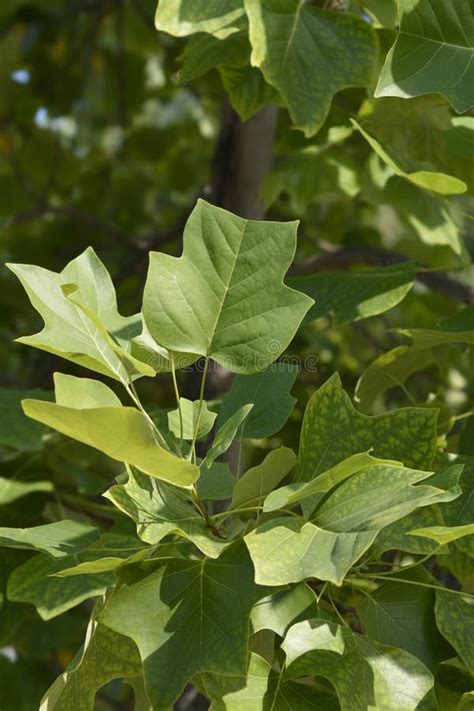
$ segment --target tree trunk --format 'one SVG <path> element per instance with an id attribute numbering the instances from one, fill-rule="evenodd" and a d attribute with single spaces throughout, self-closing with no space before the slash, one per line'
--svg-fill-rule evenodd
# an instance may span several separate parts
<path id="1" fill-rule="evenodd" d="M 242 217 L 250 219 L 263 219 L 265 212 L 264 207 L 260 199 L 260 191 L 263 179 L 273 165 L 273 150 L 278 114 L 278 107 L 270 106 L 265 107 L 243 124 L 236 113 L 227 102 L 223 105 L 221 129 L 212 166 L 212 185 L 211 202 L 224 208 Z"/>

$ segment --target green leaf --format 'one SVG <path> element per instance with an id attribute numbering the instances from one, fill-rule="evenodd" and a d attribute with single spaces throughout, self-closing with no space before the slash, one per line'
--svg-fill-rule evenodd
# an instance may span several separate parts
<path id="1" fill-rule="evenodd" d="M 350 569 L 374 541 L 379 531 L 388 525 L 402 518 L 417 508 L 443 500 L 447 493 L 443 488 L 417 483 L 430 477 L 430 473 L 386 465 L 374 465 L 355 474 L 329 493 L 316 510 L 310 521 L 295 516 L 268 520 L 244 537 L 255 566 L 255 580 L 262 585 L 284 585 L 313 577 L 340 585 Z"/>
<path id="2" fill-rule="evenodd" d="M 102 382 L 86 378 L 80 378 L 60 373 L 54 373 L 55 398 L 57 404 L 64 407 L 76 409 L 79 408 L 86 410 L 102 407 L 121 407 L 122 404 L 120 400 L 110 388 Z"/>
<path id="3" fill-rule="evenodd" d="M 392 308 L 403 300 L 414 284 L 416 265 L 410 261 L 392 266 L 341 272 L 318 272 L 309 276 L 292 278 L 289 282 L 294 288 L 309 295 L 315 302 L 305 317 L 305 322 L 331 314 L 334 326 L 380 314 Z"/>
<path id="4" fill-rule="evenodd" d="M 316 597 L 314 592 L 303 582 L 263 598 L 257 602 L 252 610 L 251 617 L 252 628 L 254 633 L 264 629 L 273 631 L 283 638 L 289 626 L 303 617 L 308 617 L 311 610 L 314 614 L 316 607 Z"/>
<path id="5" fill-rule="evenodd" d="M 87 379 L 73 378 L 69 376 L 58 376 L 56 380 L 59 398 L 58 403 L 46 403 L 35 400 L 23 400 L 24 413 L 70 437 L 102 451 L 113 459 L 133 465 L 150 475 L 173 483 L 179 486 L 189 486 L 198 478 L 199 470 L 195 465 L 177 457 L 166 450 L 157 442 L 154 431 L 145 415 L 134 408 L 113 406 L 112 403 L 117 401 L 115 394 L 105 385 Z"/>
<path id="6" fill-rule="evenodd" d="M 316 619 L 295 624 L 288 632 L 282 646 L 286 654 L 287 671 L 284 676 L 292 678 L 317 675 L 326 678 L 335 687 L 341 706 L 341 711 L 366 711 L 371 708 L 387 711 L 436 711 L 437 705 L 432 692 L 433 678 L 427 668 L 417 659 L 405 651 L 383 645 L 353 633 L 350 629 L 331 622 Z"/>
<path id="7" fill-rule="evenodd" d="M 450 261 L 444 257 L 443 267 L 453 264 L 466 263 L 469 259 L 459 229 L 450 213 L 448 205 L 433 195 L 417 187 L 413 184 L 394 175 L 388 181 L 381 197 L 381 202 L 393 205 L 397 210 L 402 220 L 410 226 L 425 244 L 431 247 L 440 246 L 445 246 L 451 249 L 456 257 L 452 256 Z"/>
<path id="8" fill-rule="evenodd" d="M 150 253 L 150 265 L 144 293 L 143 313 L 152 337 L 167 349 L 211 357 L 233 372 L 250 373 L 262 370 L 277 358 L 291 341 L 312 300 L 284 285 L 283 277 L 294 256 L 297 224 L 245 220 L 199 199 L 185 227 L 183 254 L 180 258 L 154 252 Z"/>
<path id="9" fill-rule="evenodd" d="M 25 496 L 27 496 L 33 493 L 43 493 L 53 491 L 53 484 L 48 481 L 34 481 L 28 482 L 0 477 L 0 506 L 7 505 Z"/>
<path id="10" fill-rule="evenodd" d="M 96 693 L 102 686 L 115 679 L 123 678 L 130 684 L 135 677 L 140 678 L 142 671 L 141 660 L 135 644 L 128 638 L 118 634 L 91 619 L 84 644 L 73 660 L 47 691 L 41 702 L 40 711 L 89 711 L 94 708 Z"/>
<path id="11" fill-rule="evenodd" d="M 228 96 L 233 107 L 238 114 L 242 122 L 245 122 L 267 104 L 281 104 L 281 99 L 278 93 L 274 88 L 266 82 L 261 72 L 258 68 L 249 66 L 237 67 L 224 65 L 219 68 L 223 86 Z"/>
<path id="12" fill-rule="evenodd" d="M 430 669 L 434 670 L 441 659 L 449 655 L 446 644 L 437 629 L 434 612 L 435 593 L 433 589 L 404 583 L 403 580 L 425 583 L 431 583 L 432 579 L 423 568 L 416 568 L 393 576 L 402 578 L 402 582 L 388 581 L 382 584 L 376 591 L 366 594 L 364 601 L 356 608 L 367 635 L 377 642 L 406 650 L 422 661 Z"/>
<path id="13" fill-rule="evenodd" d="M 466 665 L 471 673 L 474 674 L 474 649 L 472 643 L 472 631 L 474 624 L 474 607 L 471 599 L 465 600 L 460 596 L 438 590 L 437 589 L 435 610 L 437 625 L 442 635 L 450 642 Z"/>
<path id="14" fill-rule="evenodd" d="M 408 168 L 403 166 L 400 160 L 391 152 L 365 130 L 362 126 L 352 119 L 352 122 L 372 148 L 385 164 L 390 167 L 397 176 L 404 178 L 417 186 L 441 195 L 449 195 L 463 193 L 467 191 L 467 186 L 465 182 L 456 177 L 439 172 L 426 170 L 418 170 L 412 171 Z"/>
<path id="15" fill-rule="evenodd" d="M 384 395 L 390 388 L 398 387 L 405 391 L 405 384 L 408 378 L 415 373 L 428 367 L 433 363 L 433 356 L 430 350 L 413 349 L 409 346 L 399 346 L 376 358 L 361 375 L 356 386 L 355 397 L 361 410 L 365 413 L 372 409 L 377 398 Z"/>
<path id="16" fill-rule="evenodd" d="M 409 535 L 411 530 L 418 527 L 426 527 L 440 525 L 444 523 L 442 514 L 438 506 L 434 505 L 418 509 L 402 519 L 384 528 L 378 535 L 373 547 L 373 553 L 376 558 L 380 558 L 383 553 L 390 550 L 400 550 L 415 554 L 425 555 L 429 553 L 433 553 L 439 550 L 439 546 L 433 541 Z"/>
<path id="17" fill-rule="evenodd" d="M 327 115 L 334 95 L 345 87 L 366 86 L 371 82 L 377 55 L 377 40 L 374 32 L 368 23 L 352 15 L 323 10 L 304 2 L 296 3 L 291 0 L 280 0 L 275 4 L 274 0 L 245 0 L 245 6 L 249 20 L 252 49 L 251 64 L 261 69 L 267 81 L 277 89 L 287 105 L 294 124 L 309 136 L 317 132 Z"/>
<path id="18" fill-rule="evenodd" d="M 201 499 L 213 501 L 227 499 L 231 498 L 236 479 L 230 471 L 229 466 L 226 462 L 214 462 L 210 469 L 202 467 L 200 477 L 197 483 L 197 491 Z"/>
<path id="19" fill-rule="evenodd" d="M 267 497 L 264 504 L 264 512 L 271 512 L 283 508 L 292 506 L 309 497 L 328 491 L 352 475 L 376 464 L 390 464 L 396 466 L 400 463 L 394 461 L 377 459 L 367 452 L 353 455 L 337 464 L 307 483 L 296 482 L 272 491 Z"/>
<path id="20" fill-rule="evenodd" d="M 149 546 L 145 546 L 135 535 L 125 534 L 112 529 L 105 533 L 97 540 L 74 556 L 69 556 L 60 571 L 53 574 L 58 577 L 66 577 L 74 575 L 91 574 L 113 571 L 123 566 L 146 559 L 153 551 Z"/>
<path id="21" fill-rule="evenodd" d="M 455 500 L 445 504 L 442 508 L 443 520 L 443 524 L 458 530 L 459 533 L 465 532 L 465 537 L 460 538 L 456 537 L 455 547 L 461 550 L 468 555 L 474 558 L 474 537 L 469 534 L 469 528 L 464 528 L 471 525 L 474 520 L 474 470 L 472 466 L 465 466 L 461 479 L 461 483 L 462 495 Z M 469 452 L 472 452 L 472 439 L 469 444 Z"/>
<path id="22" fill-rule="evenodd" d="M 474 704 L 474 691 L 470 691 L 462 695 L 462 697 L 459 702 L 456 708 L 456 711 L 471 711 Z"/>
<path id="23" fill-rule="evenodd" d="M 61 285 L 61 290 L 70 303 L 74 305 L 96 329 L 96 334 L 94 338 L 101 336 L 111 349 L 121 360 L 125 368 L 130 375 L 138 376 L 143 375 L 154 377 L 156 373 L 155 369 L 150 364 L 154 361 L 145 362 L 137 358 L 129 351 L 133 350 L 133 343 L 127 334 L 123 339 L 118 336 L 114 337 L 109 333 L 106 327 L 100 318 L 93 309 L 81 302 L 81 295 L 78 285 L 74 284 Z M 117 343 L 123 341 L 125 348 Z M 132 333 L 136 331 L 136 327 L 134 325 Z M 128 327 L 124 334 L 128 333 Z"/>
<path id="24" fill-rule="evenodd" d="M 440 709 L 456 709 L 456 711 L 469 711 L 469 708 L 461 707 L 457 706 L 460 702 L 464 692 L 469 692 L 472 688 L 472 676 L 458 657 L 455 657 L 442 662 L 439 666 L 436 676 L 435 687 Z"/>
<path id="25" fill-rule="evenodd" d="M 199 424 L 197 432 L 197 440 L 204 437 L 212 430 L 217 414 L 209 410 L 204 400 L 201 405 L 199 400 L 195 401 L 191 401 L 185 398 L 180 398 L 180 409 L 176 409 L 168 413 L 168 423 L 170 431 L 177 437 L 192 441 L 197 424 Z M 180 410 L 181 410 L 182 424 L 181 426 Z"/>
<path id="26" fill-rule="evenodd" d="M 245 12 L 241 0 L 159 0 L 158 6 L 155 18 L 155 24 L 158 30 L 180 37 L 200 32 L 209 33 L 218 38 L 223 39 L 239 29 L 238 20 L 244 16 Z"/>
<path id="27" fill-rule="evenodd" d="M 305 684 L 284 678 L 283 671 L 278 672 L 263 658 L 257 654 L 250 653 L 248 672 L 245 676 L 219 679 L 219 685 L 208 678 L 212 675 L 203 675 L 202 681 L 205 692 L 214 700 L 209 711 L 257 711 L 268 708 L 274 711 L 309 711 L 309 709 L 324 709 L 324 711 L 338 711 L 336 699 L 330 694 Z"/>
<path id="28" fill-rule="evenodd" d="M 71 554 L 76 553 L 85 548 L 100 537 L 99 530 L 87 524 L 71 520 L 64 520 L 53 523 L 27 528 L 0 528 L 0 546 L 31 549 L 44 552 L 53 558 L 63 558 Z"/>
<path id="29" fill-rule="evenodd" d="M 406 466 L 416 468 L 430 468 L 435 451 L 437 410 L 427 408 L 406 408 L 371 417 L 361 414 L 354 409 L 348 396 L 342 389 L 339 376 L 335 373 L 312 396 L 307 406 L 303 422 L 300 445 L 298 480 L 309 481 L 320 474 L 351 455 L 373 449 L 372 456 L 404 462 Z"/>
<path id="30" fill-rule="evenodd" d="M 212 465 L 217 457 L 226 452 L 236 437 L 241 438 L 239 429 L 253 407 L 253 404 L 246 404 L 241 407 L 228 418 L 217 432 L 205 458 L 202 463 L 209 469 Z"/>
<path id="31" fill-rule="evenodd" d="M 441 345 L 451 345 L 455 343 L 474 345 L 474 330 L 466 331 L 447 331 L 431 329 L 415 329 L 398 329 L 398 333 L 402 334 L 412 339 L 414 345 L 417 349 L 432 348 Z"/>
<path id="32" fill-rule="evenodd" d="M 405 393 L 407 392 L 405 384 L 408 378 L 415 373 L 426 368 L 435 362 L 435 354 L 432 349 L 444 345 L 448 346 L 455 342 L 466 344 L 474 344 L 474 331 L 450 331 L 419 329 L 399 329 L 398 333 L 412 339 L 412 346 L 400 346 L 380 356 L 363 372 L 357 384 L 355 395 L 361 409 L 365 412 L 372 408 L 376 399 L 394 387 L 400 387 Z"/>
<path id="33" fill-rule="evenodd" d="M 146 690 L 155 711 L 165 711 L 177 699 L 187 682 L 197 673 L 206 671 L 229 675 L 245 675 L 247 666 L 249 616 L 254 603 L 265 594 L 265 590 L 255 585 L 252 566 L 244 547 L 239 542 L 226 550 L 218 560 L 173 560 L 141 580 L 123 584 L 113 595 L 99 616 L 98 621 L 131 638 L 137 643 L 143 663 Z"/>
<path id="34" fill-rule="evenodd" d="M 70 559 L 52 560 L 43 555 L 39 554 L 18 567 L 13 571 L 8 580 L 7 595 L 8 599 L 15 602 L 26 602 L 35 605 L 38 613 L 43 620 L 49 620 L 78 605 L 85 600 L 103 595 L 107 589 L 114 584 L 114 577 L 112 573 L 103 573 L 60 578 L 54 575 L 70 564 Z"/>
<path id="35" fill-rule="evenodd" d="M 474 117 L 470 116 L 462 116 L 460 117 L 453 117 L 452 122 L 452 127 L 444 132 L 443 137 L 450 148 L 456 153 L 462 156 L 474 156 Z"/>
<path id="36" fill-rule="evenodd" d="M 132 339 L 130 344 L 132 356 L 142 362 L 149 364 L 158 373 L 167 373 L 179 368 L 185 368 L 193 364 L 197 359 L 196 354 L 180 353 L 175 353 L 159 345 L 151 335 L 145 321 L 143 319 L 142 332 L 137 336 Z"/>
<path id="37" fill-rule="evenodd" d="M 347 532 L 339 533 L 324 529 L 298 518 L 284 517 L 271 520 L 261 525 L 255 530 L 245 536 L 245 541 L 255 567 L 255 578 L 257 583 L 262 585 L 279 586 L 302 581 L 314 577 L 341 585 L 346 574 L 358 559 L 364 554 L 376 537 L 376 531 Z"/>
<path id="38" fill-rule="evenodd" d="M 474 106 L 472 91 L 474 80 L 473 58 L 474 42 L 474 30 L 472 22 L 472 3 L 468 0 L 400 0 L 399 7 L 400 32 L 394 45 L 388 55 L 377 86 L 376 96 L 396 96 L 407 98 L 432 92 L 441 93 L 458 113 L 463 113 Z"/>
<path id="39" fill-rule="evenodd" d="M 249 469 L 235 484 L 230 509 L 235 509 L 258 506 L 262 504 L 265 496 L 275 488 L 294 467 L 297 461 L 293 450 L 285 447 L 280 447 L 269 452 L 265 458 L 260 464 Z"/>
<path id="40" fill-rule="evenodd" d="M 409 535 L 425 537 L 435 541 L 441 545 L 445 545 L 452 542 L 469 535 L 474 535 L 474 523 L 460 526 L 449 527 L 443 526 L 429 527 L 417 529 L 410 531 Z"/>
<path id="41" fill-rule="evenodd" d="M 20 280 L 32 304 L 43 318 L 45 325 L 42 331 L 32 336 L 20 337 L 18 341 L 52 353 L 123 382 L 129 382 L 133 374 L 138 375 L 142 371 L 154 376 L 155 370 L 143 363 L 139 363 L 140 370 L 135 369 L 138 362 L 129 355 L 131 338 L 141 331 L 140 315 L 123 317 L 118 313 L 115 290 L 108 272 L 93 250 L 89 247 L 85 252 L 67 265 L 60 274 L 32 265 L 11 264 L 7 265 Z M 70 293 L 75 297 L 71 300 L 66 296 Z"/>
<path id="42" fill-rule="evenodd" d="M 274 363 L 263 371 L 249 376 L 235 376 L 231 388 L 224 398 L 219 414 L 217 422 L 218 427 L 222 426 L 239 408 L 248 403 L 253 403 L 253 408 L 245 420 L 241 433 L 242 438 L 253 438 L 260 439 L 272 436 L 282 429 L 295 405 L 296 399 L 289 394 L 298 373 L 298 369 L 294 364 L 282 362 Z"/>
<path id="43" fill-rule="evenodd" d="M 359 165 L 352 155 L 348 153 L 345 146 L 336 145 L 353 132 L 353 127 L 344 125 L 334 128 L 332 137 L 330 128 L 327 136 L 328 144 L 320 146 L 311 144 L 298 151 L 292 150 L 289 154 L 280 157 L 275 167 L 265 176 L 261 192 L 263 202 L 267 208 L 274 204 L 282 193 L 289 196 L 291 209 L 297 214 L 304 212 L 307 207 L 321 202 L 340 200 L 346 197 L 354 197 L 360 192 L 362 185 Z M 289 284 L 297 280 L 289 279 Z"/>
<path id="44" fill-rule="evenodd" d="M 137 534 L 144 541 L 150 544 L 156 544 L 168 535 L 175 534 L 191 540 L 205 555 L 216 559 L 229 544 L 211 533 L 202 517 L 190 504 L 184 493 L 180 490 L 165 483 L 150 478 L 137 471 L 129 473 L 129 479 L 126 484 L 114 486 L 108 490 L 105 496 L 115 504 L 119 509 L 132 518 L 137 525 Z"/>
<path id="45" fill-rule="evenodd" d="M 33 398 L 51 400 L 51 393 L 41 390 L 14 390 L 0 389 L 0 446 L 22 451 L 32 451 L 41 449 L 43 443 L 42 440 L 47 431 L 46 427 L 25 418 L 21 408 L 21 401 L 25 398 Z"/>
<path id="46" fill-rule="evenodd" d="M 471 193 L 474 186 L 469 149 L 469 139 L 472 129 L 466 119 L 453 117 L 451 110 L 442 97 L 432 94 L 408 101 L 400 98 L 385 98 L 364 102 L 359 112 L 360 121 L 366 131 L 397 157 L 399 164 L 410 172 L 418 170 L 440 171 L 448 175 L 453 175 L 465 182 Z M 459 144 L 455 148 L 450 145 L 450 141 Z M 404 126 L 404 130 L 400 131 L 401 122 Z M 464 124 L 458 125 L 459 120 Z"/>
<path id="47" fill-rule="evenodd" d="M 242 67 L 249 64 L 250 48 L 246 22 L 243 17 L 241 23 L 244 28 L 222 39 L 217 39 L 211 35 L 201 34 L 190 39 L 179 59 L 183 62 L 179 74 L 179 80 L 183 83 L 189 82 L 217 67 L 224 64 L 228 69 Z"/>

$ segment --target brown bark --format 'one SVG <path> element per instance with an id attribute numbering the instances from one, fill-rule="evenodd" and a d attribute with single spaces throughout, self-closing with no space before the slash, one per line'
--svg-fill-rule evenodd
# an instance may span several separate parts
<path id="1" fill-rule="evenodd" d="M 266 106 L 243 124 L 227 101 L 223 106 L 221 128 L 212 167 L 212 188 L 211 201 L 216 204 L 242 217 L 250 219 L 263 219 L 265 212 L 264 207 L 260 199 L 260 190 L 263 179 L 273 165 L 273 149 L 278 113 L 277 107 Z"/>

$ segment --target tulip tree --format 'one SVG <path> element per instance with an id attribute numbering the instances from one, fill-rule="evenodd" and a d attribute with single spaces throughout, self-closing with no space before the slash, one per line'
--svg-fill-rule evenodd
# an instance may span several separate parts
<path id="1" fill-rule="evenodd" d="M 154 26 L 146 2 L 81 4 L 78 22 L 87 30 L 90 75 L 83 76 L 66 43 L 71 15 L 42 1 L 11 0 L 0 12 L 6 36 L 0 117 L 14 111 L 0 128 L 0 182 L 8 199 L 0 198 L 6 269 L 1 278 L 13 296 L 5 311 L 18 345 L 8 345 L 0 403 L 0 711 L 100 711 L 108 708 L 153 711 L 192 708 L 192 698 L 214 711 L 338 711 L 468 711 L 474 700 L 474 432 L 471 406 L 474 329 L 472 281 L 473 91 L 474 6 L 472 0 L 221 0 L 159 0 Z M 65 55 L 64 74 L 72 80 L 61 101 L 45 80 L 45 68 Z M 115 80 L 114 119 L 109 120 L 111 76 Z"/>

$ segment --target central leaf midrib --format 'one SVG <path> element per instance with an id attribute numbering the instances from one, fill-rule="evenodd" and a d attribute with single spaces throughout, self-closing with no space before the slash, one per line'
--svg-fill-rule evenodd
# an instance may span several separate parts
<path id="1" fill-rule="evenodd" d="M 242 235 L 238 247 L 238 249 L 235 253 L 234 263 L 227 280 L 225 281 L 221 278 L 224 288 L 224 293 L 223 293 L 214 324 L 211 330 L 206 355 L 209 355 L 212 349 L 213 345 L 218 329 L 218 325 L 220 321 L 228 294 L 231 289 L 231 285 L 235 271 L 241 252 L 242 245 L 244 241 L 246 232 L 248 225 L 248 221 L 246 221 L 242 230 Z M 215 270 L 217 275 L 217 270 Z"/>

